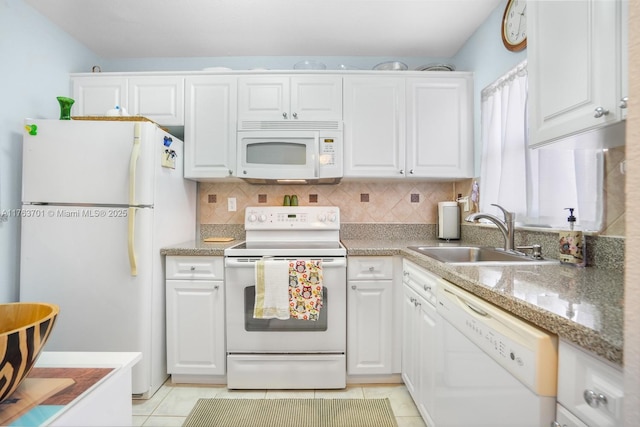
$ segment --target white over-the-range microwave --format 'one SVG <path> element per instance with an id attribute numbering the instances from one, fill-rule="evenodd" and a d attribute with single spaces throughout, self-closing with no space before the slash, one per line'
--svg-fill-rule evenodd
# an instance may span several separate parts
<path id="1" fill-rule="evenodd" d="M 343 170 L 343 129 L 342 122 L 253 122 L 253 126 L 245 126 L 237 131 L 237 176 L 251 183 L 329 184 L 338 182 L 342 178 Z"/>

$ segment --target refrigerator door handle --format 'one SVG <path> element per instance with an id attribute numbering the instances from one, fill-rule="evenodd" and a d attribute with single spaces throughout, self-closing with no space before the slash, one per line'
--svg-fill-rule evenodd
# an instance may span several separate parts
<path id="1" fill-rule="evenodd" d="M 132 276 L 137 276 L 137 262 L 135 250 L 135 243 L 134 239 L 135 231 L 135 217 L 136 209 L 132 206 L 136 205 L 135 191 L 136 185 L 136 167 L 140 152 L 140 144 L 141 128 L 139 123 L 134 123 L 134 134 L 133 147 L 131 153 L 129 172 L 129 204 L 130 206 L 128 212 L 128 253 Z"/>
<path id="2" fill-rule="evenodd" d="M 140 153 L 140 148 L 141 128 L 139 123 L 134 123 L 134 136 L 133 145 L 131 153 L 129 169 L 129 205 L 134 207 L 137 203 L 136 202 L 135 191 L 136 187 L 137 163 Z"/>
<path id="3" fill-rule="evenodd" d="M 137 261 L 135 249 L 135 243 L 134 239 L 135 233 L 135 220 L 136 208 L 132 207 L 129 207 L 128 212 L 128 252 L 131 271 L 131 276 L 137 276 Z"/>

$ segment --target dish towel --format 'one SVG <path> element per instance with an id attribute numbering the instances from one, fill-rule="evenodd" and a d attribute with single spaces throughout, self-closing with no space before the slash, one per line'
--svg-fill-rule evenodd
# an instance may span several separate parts
<path id="1" fill-rule="evenodd" d="M 289 306 L 289 284 L 288 280 L 289 270 L 289 262 L 285 260 L 258 260 L 255 265 L 255 281 L 256 287 L 254 309 L 253 317 L 257 319 L 271 319 L 275 318 L 285 320 L 290 319 Z"/>
<path id="2" fill-rule="evenodd" d="M 289 281 L 290 303 L 290 313 L 292 318 L 303 320 L 309 320 L 314 321 L 318 320 L 323 303 L 323 285 L 322 260 L 293 260 L 289 262 Z"/>

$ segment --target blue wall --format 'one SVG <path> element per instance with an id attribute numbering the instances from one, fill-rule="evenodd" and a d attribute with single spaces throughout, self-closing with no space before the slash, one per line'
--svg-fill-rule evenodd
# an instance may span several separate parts
<path id="1" fill-rule="evenodd" d="M 69 73 L 81 69 L 89 69 L 98 59 L 92 52 L 55 26 L 20 0 L 0 0 L 0 91 L 2 98 L 0 105 L 0 210 L 19 209 L 21 200 L 22 123 L 26 117 L 37 118 L 59 118 L 59 106 L 55 96 L 70 96 Z M 15 216 L 0 224 L 0 302 L 9 302 L 18 300 L 19 262 L 19 241 L 20 219 Z"/>
<path id="2" fill-rule="evenodd" d="M 474 71 L 474 112 L 475 168 L 476 176 L 479 176 L 481 146 L 480 135 L 480 113 L 481 91 L 519 63 L 527 58 L 527 50 L 516 52 L 511 52 L 504 47 L 501 37 L 501 24 L 507 0 L 503 0 L 490 15 L 480 28 L 474 33 L 452 60 L 463 69 Z"/>

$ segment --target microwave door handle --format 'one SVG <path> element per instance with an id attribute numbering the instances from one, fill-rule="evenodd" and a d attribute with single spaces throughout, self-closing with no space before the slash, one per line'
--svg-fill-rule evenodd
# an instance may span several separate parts
<path id="1" fill-rule="evenodd" d="M 315 178 L 319 178 L 319 173 L 320 151 L 320 134 L 319 132 L 315 132 L 314 143 L 315 145 L 314 150 L 314 154 L 315 158 L 313 163 L 314 165 L 314 176 Z"/>

